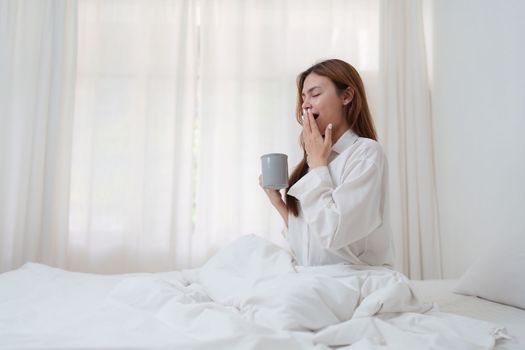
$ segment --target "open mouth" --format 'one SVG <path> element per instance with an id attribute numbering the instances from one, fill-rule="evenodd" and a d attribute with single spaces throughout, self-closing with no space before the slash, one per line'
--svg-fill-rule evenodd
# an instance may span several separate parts
<path id="1" fill-rule="evenodd" d="M 316 119 L 319 117 L 319 113 L 312 113 L 312 114 L 315 120 Z"/>

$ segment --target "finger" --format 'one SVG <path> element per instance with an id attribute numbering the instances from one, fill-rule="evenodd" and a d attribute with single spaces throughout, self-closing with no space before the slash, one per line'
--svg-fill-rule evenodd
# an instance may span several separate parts
<path id="1" fill-rule="evenodd" d="M 301 123 L 300 123 L 302 127 L 302 133 L 304 136 L 306 132 L 305 131 L 306 126 L 305 117 L 305 111 L 306 110 L 302 109 L 301 119 Z"/>
<path id="2" fill-rule="evenodd" d="M 325 131 L 325 135 L 324 142 L 328 147 L 331 147 L 332 145 L 332 125 L 330 122 Z"/>
<path id="3" fill-rule="evenodd" d="M 308 116 L 308 108 L 303 114 L 303 128 L 306 132 L 307 134 L 311 133 L 311 127 L 310 122 Z"/>
<path id="4" fill-rule="evenodd" d="M 262 181 L 262 175 L 260 175 L 259 178 L 259 184 L 262 188 L 262 183 L 263 179 Z"/>

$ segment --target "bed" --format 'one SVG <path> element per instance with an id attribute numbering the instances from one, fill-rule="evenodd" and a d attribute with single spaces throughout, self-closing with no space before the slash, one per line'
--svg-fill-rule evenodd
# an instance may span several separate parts
<path id="1" fill-rule="evenodd" d="M 382 268 L 342 265 L 311 267 L 294 266 L 288 253 L 255 236 L 247 236 L 220 251 L 199 269 L 156 273 L 101 275 L 71 272 L 35 263 L 28 263 L 16 270 L 0 274 L 0 349 L 355 349 L 525 349 L 525 311 L 471 297 L 457 295 L 449 292 L 455 281 L 410 281 L 400 273 Z"/>
<path id="2" fill-rule="evenodd" d="M 504 342 L 497 343 L 495 348 L 499 350 L 509 349 L 525 349 L 525 310 L 518 308 L 490 301 L 476 297 L 457 294 L 452 292 L 459 280 L 427 280 L 425 281 L 411 281 L 411 285 L 413 289 L 422 301 L 431 301 L 436 303 L 441 311 L 473 318 L 490 322 L 504 326 L 511 337 Z"/>

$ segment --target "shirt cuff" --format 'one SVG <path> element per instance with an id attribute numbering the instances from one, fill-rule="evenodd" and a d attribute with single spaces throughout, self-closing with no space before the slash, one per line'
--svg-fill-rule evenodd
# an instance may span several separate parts
<path id="1" fill-rule="evenodd" d="M 287 194 L 296 198 L 301 202 L 305 201 L 314 194 L 318 193 L 320 188 L 325 187 L 333 188 L 333 182 L 328 169 L 328 166 L 322 166 L 309 170 L 311 171 L 307 173 L 288 190 Z"/>

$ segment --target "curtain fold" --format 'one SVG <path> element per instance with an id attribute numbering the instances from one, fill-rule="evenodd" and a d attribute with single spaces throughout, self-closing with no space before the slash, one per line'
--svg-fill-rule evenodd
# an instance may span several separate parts
<path id="1" fill-rule="evenodd" d="M 379 106 L 380 132 L 390 164 L 390 173 L 391 213 L 396 252 L 396 268 L 414 279 L 434 279 L 442 277 L 440 240 L 438 223 L 437 196 L 435 181 L 436 176 L 432 135 L 432 119 L 430 103 L 430 89 L 425 48 L 422 5 L 420 1 L 412 0 L 382 0 L 381 5 L 380 76 L 382 88 Z"/>
<path id="2" fill-rule="evenodd" d="M 0 114 L 1 118 L 0 139 L 0 271 L 5 271 L 18 267 L 26 261 L 40 261 L 51 265 L 65 267 L 67 263 L 70 173 L 76 62 L 76 29 L 77 1 L 56 0 L 24 1 L 1 1 L 0 6 Z"/>

